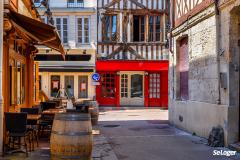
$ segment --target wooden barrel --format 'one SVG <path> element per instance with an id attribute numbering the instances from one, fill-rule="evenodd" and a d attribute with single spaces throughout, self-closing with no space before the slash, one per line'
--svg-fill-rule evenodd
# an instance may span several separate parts
<path id="1" fill-rule="evenodd" d="M 90 120 L 90 116 L 89 114 L 81 113 L 63 113 L 59 114 L 56 114 L 54 120 L 51 135 L 50 143 L 51 159 L 55 160 L 62 159 L 71 159 L 90 160 L 93 146 L 92 128 Z"/>
<path id="2" fill-rule="evenodd" d="M 91 119 L 92 125 L 96 125 L 98 124 L 99 110 L 98 104 L 97 101 L 90 100 L 87 100 L 83 102 L 89 106 L 89 112 L 91 116 Z"/>

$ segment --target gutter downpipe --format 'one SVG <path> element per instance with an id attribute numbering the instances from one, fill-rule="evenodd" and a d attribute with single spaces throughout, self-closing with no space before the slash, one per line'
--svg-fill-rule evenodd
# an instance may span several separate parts
<path id="1" fill-rule="evenodd" d="M 217 81 L 218 85 L 218 95 L 217 104 L 221 104 L 221 91 L 220 76 L 220 53 L 219 55 L 220 51 L 220 34 L 221 30 L 219 29 L 221 29 L 220 18 L 220 14 L 219 10 L 218 5 L 219 0 L 214 0 L 215 8 L 215 14 L 216 30 L 216 47 L 217 63 L 217 72 L 218 76 L 217 74 L 218 82 Z"/>

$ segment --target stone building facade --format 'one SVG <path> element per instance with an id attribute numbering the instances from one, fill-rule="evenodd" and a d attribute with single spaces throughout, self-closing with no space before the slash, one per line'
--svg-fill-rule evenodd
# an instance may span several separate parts
<path id="1" fill-rule="evenodd" d="M 171 40 L 169 79 L 169 117 L 172 124 L 196 134 L 207 138 L 212 128 L 219 125 L 224 129 L 225 145 L 239 141 L 239 39 L 240 32 L 239 21 L 240 17 L 239 0 L 226 0 L 212 1 L 204 0 L 197 3 L 191 0 L 192 5 L 186 4 L 188 6 L 184 9 L 177 5 L 173 6 L 171 11 L 173 28 L 171 33 L 172 41 Z"/>
<path id="2" fill-rule="evenodd" d="M 39 62 L 39 70 L 40 90 L 44 92 L 48 98 L 52 98 L 58 96 L 66 97 L 65 93 L 69 91 L 69 97 L 75 97 L 75 99 L 93 99 L 95 96 L 95 87 L 92 83 L 91 77 L 95 70 L 95 56 L 96 52 L 97 30 L 96 28 L 97 24 L 97 15 L 96 8 L 97 2 L 93 0 L 84 0 L 80 1 L 72 0 L 49 0 L 49 6 L 52 13 L 54 25 L 57 27 L 59 35 L 61 36 L 66 54 L 65 62 L 60 56 L 56 57 L 56 52 L 43 46 L 39 46 L 39 52 L 35 60 Z M 40 15 L 44 15 L 44 10 L 40 6 L 39 10 Z M 47 16 L 42 16 L 43 21 L 48 22 Z M 35 0 L 35 5 L 39 6 L 41 1 Z"/>

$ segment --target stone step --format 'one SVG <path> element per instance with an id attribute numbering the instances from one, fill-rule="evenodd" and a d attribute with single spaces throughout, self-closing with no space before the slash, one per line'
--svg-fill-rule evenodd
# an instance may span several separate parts
<path id="1" fill-rule="evenodd" d="M 101 106 L 98 108 L 102 111 L 118 110 L 131 110 L 146 109 L 157 109 L 168 110 L 166 108 L 160 107 L 133 107 L 135 106 L 127 107 L 112 107 L 106 106 L 108 107 L 102 106 Z"/>

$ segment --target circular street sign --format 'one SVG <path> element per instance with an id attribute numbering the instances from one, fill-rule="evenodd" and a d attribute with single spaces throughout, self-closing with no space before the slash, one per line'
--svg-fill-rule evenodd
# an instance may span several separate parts
<path id="1" fill-rule="evenodd" d="M 100 79 L 100 75 L 98 73 L 94 73 L 92 76 L 92 80 L 96 81 L 97 83 Z"/>

